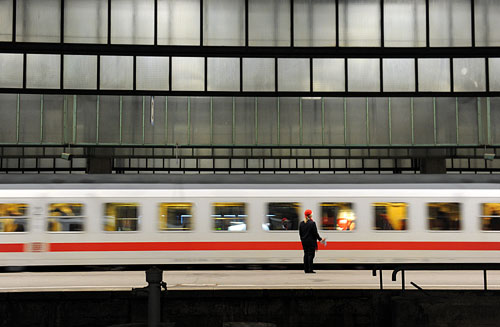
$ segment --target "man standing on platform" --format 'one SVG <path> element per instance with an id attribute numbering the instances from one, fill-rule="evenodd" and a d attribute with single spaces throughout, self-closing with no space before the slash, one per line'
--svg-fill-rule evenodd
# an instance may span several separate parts
<path id="1" fill-rule="evenodd" d="M 305 273 L 315 273 L 313 270 L 313 260 L 315 256 L 315 252 L 317 249 L 317 241 L 325 242 L 325 239 L 320 237 L 315 223 L 312 218 L 312 211 L 308 208 L 304 213 L 305 216 L 304 221 L 301 222 L 299 228 L 299 233 L 303 248 L 304 252 L 304 269 Z"/>

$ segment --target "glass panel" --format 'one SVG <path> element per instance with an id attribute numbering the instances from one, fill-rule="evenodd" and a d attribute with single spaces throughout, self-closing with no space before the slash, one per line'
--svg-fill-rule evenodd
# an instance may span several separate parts
<path id="1" fill-rule="evenodd" d="M 213 144 L 233 144 L 233 139 L 232 135 L 233 133 L 232 127 L 233 121 L 233 98 L 229 97 L 214 97 L 212 102 L 213 106 Z"/>
<path id="2" fill-rule="evenodd" d="M 500 15 L 500 2 L 497 0 L 474 0 L 475 8 L 475 40 L 476 46 L 500 46 L 500 21 L 498 18 Z"/>
<path id="3" fill-rule="evenodd" d="M 310 86 L 309 59 L 281 58 L 278 61 L 278 91 L 310 91 Z"/>
<path id="4" fill-rule="evenodd" d="M 211 122 L 210 97 L 191 97 L 190 108 L 190 121 L 191 125 L 190 136 L 191 144 L 211 144 L 212 138 L 210 134 L 211 130 Z M 216 118 L 215 114 L 213 118 Z"/>
<path id="5" fill-rule="evenodd" d="M 411 92 L 415 91 L 415 59 L 383 59 L 383 74 L 384 92 Z"/>
<path id="6" fill-rule="evenodd" d="M 389 98 L 368 98 L 369 118 L 369 138 L 370 144 L 375 144 L 380 145 L 385 144 L 389 144 Z"/>
<path id="7" fill-rule="evenodd" d="M 362 91 L 369 92 L 369 91 L 376 92 L 380 92 L 380 64 L 379 59 L 348 59 L 348 91 L 353 92 L 358 92 Z"/>
<path id="8" fill-rule="evenodd" d="M 256 144 L 255 136 L 256 137 L 255 133 L 256 106 L 256 99 L 252 97 L 235 97 L 235 132 L 234 130 L 235 137 L 235 144 Z"/>
<path id="9" fill-rule="evenodd" d="M 277 144 L 278 138 L 278 102 L 277 98 L 261 98 L 263 97 L 257 99 L 258 103 L 257 123 L 258 133 L 258 144 Z"/>
<path id="10" fill-rule="evenodd" d="M 17 0 L 16 17 L 16 42 L 60 42 L 60 23 L 61 11 L 60 0 Z"/>
<path id="11" fill-rule="evenodd" d="M 433 98 L 414 98 L 414 132 L 415 144 L 435 144 L 434 135 L 434 109 Z"/>
<path id="12" fill-rule="evenodd" d="M 27 143 L 37 143 L 41 142 L 40 124 L 41 108 L 41 95 L 20 94 L 19 130 L 19 134 L 20 142 Z"/>
<path id="13" fill-rule="evenodd" d="M 247 231 L 247 226 L 246 203 L 238 203 L 224 202 L 222 203 L 212 203 L 213 211 L 212 218 L 214 223 L 213 230 L 218 231 Z"/>
<path id="14" fill-rule="evenodd" d="M 488 231 L 500 231 L 500 203 L 481 203 L 482 210 L 480 218 L 481 224 L 481 229 Z"/>
<path id="15" fill-rule="evenodd" d="M 136 57 L 136 90 L 169 90 L 169 57 Z"/>
<path id="16" fill-rule="evenodd" d="M 243 58 L 243 91 L 275 91 L 275 58 Z"/>
<path id="17" fill-rule="evenodd" d="M 53 203 L 49 205 L 49 215 L 47 218 L 47 231 L 54 232 L 77 232 L 84 231 L 84 221 L 85 217 L 83 215 L 83 204 L 79 203 Z"/>
<path id="18" fill-rule="evenodd" d="M 240 91 L 240 58 L 207 58 L 207 91 Z"/>
<path id="19" fill-rule="evenodd" d="M 64 55 L 64 89 L 97 89 L 97 56 L 75 55 Z"/>
<path id="20" fill-rule="evenodd" d="M 329 0 L 294 0 L 294 46 L 335 46 L 336 42 L 335 28 L 335 3 Z"/>
<path id="21" fill-rule="evenodd" d="M 347 108 L 346 111 L 346 144 L 367 144 L 367 103 L 366 98 L 347 98 L 346 101 Z"/>
<path id="22" fill-rule="evenodd" d="M 381 20 L 380 15 L 380 0 L 339 0 L 339 42 L 340 46 L 380 46 L 380 24 Z"/>
<path id="23" fill-rule="evenodd" d="M 268 212 L 265 220 L 262 226 L 263 230 L 298 230 L 299 220 L 300 204 L 295 202 L 278 202 L 274 203 L 268 203 Z"/>
<path id="24" fill-rule="evenodd" d="M 458 92 L 465 91 L 485 91 L 485 58 L 453 58 L 454 84 L 454 90 Z"/>
<path id="25" fill-rule="evenodd" d="M 426 44 L 426 23 L 425 0 L 384 0 L 384 45 L 387 47 L 424 47 Z"/>
<path id="26" fill-rule="evenodd" d="M 490 114 L 491 115 L 490 120 L 490 124 L 489 128 L 491 132 L 492 143 L 495 144 L 500 144 L 500 129 L 496 127 L 500 125 L 500 98 L 498 97 L 491 97 L 490 100 L 491 109 Z"/>
<path id="27" fill-rule="evenodd" d="M 458 144 L 478 144 L 478 113 L 477 98 L 472 98 L 461 97 L 457 98 L 458 104 L 458 123 L 459 137 Z"/>
<path id="28" fill-rule="evenodd" d="M 104 203 L 105 212 L 104 221 L 103 220 L 104 225 L 103 226 L 105 231 L 137 231 L 140 223 L 139 207 L 139 203 Z"/>
<path id="29" fill-rule="evenodd" d="M 293 98 L 279 98 L 279 127 L 280 144 L 284 145 L 293 144 L 300 144 L 300 98 L 297 97 Z"/>
<path id="30" fill-rule="evenodd" d="M 203 91 L 204 89 L 204 58 L 192 57 L 172 57 L 172 90 L 185 90 L 196 91 L 194 90 Z"/>
<path id="31" fill-rule="evenodd" d="M 250 46 L 290 46 L 290 0 L 253 0 L 248 3 L 248 15 L 249 23 L 248 42 Z"/>
<path id="32" fill-rule="evenodd" d="M 60 55 L 27 54 L 26 88 L 60 88 Z"/>
<path id="33" fill-rule="evenodd" d="M 54 143 L 64 143 L 63 135 L 64 127 L 64 95 L 43 95 L 43 142 Z"/>
<path id="34" fill-rule="evenodd" d="M 77 143 L 96 143 L 97 141 L 96 137 L 97 129 L 97 96 L 87 95 L 77 95 L 76 131 L 76 135 Z M 68 112 L 73 112 L 73 97 L 68 97 Z"/>
<path id="35" fill-rule="evenodd" d="M 131 90 L 133 87 L 133 56 L 101 56 L 100 65 L 100 89 L 123 90 Z"/>
<path id="36" fill-rule="evenodd" d="M 373 203 L 375 218 L 375 223 L 374 230 L 407 230 L 407 209 L 408 205 L 406 203 L 384 202 L 379 202 L 377 203 Z"/>
<path id="37" fill-rule="evenodd" d="M 438 47 L 459 46 L 471 46 L 471 4 L 470 0 L 429 0 L 430 46 Z"/>
<path id="38" fill-rule="evenodd" d="M 418 59 L 418 75 L 419 91 L 424 92 L 450 92 L 450 64 L 449 59 L 443 58 L 437 58 L 435 59 Z"/>
<path id="39" fill-rule="evenodd" d="M 490 91 L 500 91 L 500 58 L 489 58 L 489 77 L 490 83 L 489 88 L 490 86 Z"/>
<path id="40" fill-rule="evenodd" d="M 13 203 L 0 203 L 0 232 L 24 232 L 28 231 L 28 221 L 27 212 L 28 206 L 27 204 Z"/>
<path id="41" fill-rule="evenodd" d="M 340 92 L 345 91 L 345 59 L 313 59 L 313 91 L 318 92 Z"/>
<path id="42" fill-rule="evenodd" d="M 192 230 L 192 203 L 160 203 L 159 210 L 160 208 L 159 219 L 159 229 L 162 231 L 187 231 Z"/>
<path id="43" fill-rule="evenodd" d="M 167 122 L 168 144 L 187 144 L 188 142 L 188 97 L 168 97 L 167 118 Z"/>
<path id="44" fill-rule="evenodd" d="M 436 98 L 436 122 L 437 144 L 456 144 L 457 140 L 456 109 L 456 98 Z"/>
<path id="45" fill-rule="evenodd" d="M 460 203 L 427 203 L 428 211 L 428 226 L 429 230 L 461 230 L 461 222 Z"/>
<path id="46" fill-rule="evenodd" d="M 154 44 L 154 0 L 111 0 L 111 43 L 116 44 Z"/>
<path id="47" fill-rule="evenodd" d="M 100 96 L 99 117 L 99 134 L 98 143 L 120 143 L 120 96 Z"/>
<path id="48" fill-rule="evenodd" d="M 122 96 L 122 143 L 127 144 L 143 144 L 142 136 L 143 137 L 143 96 Z"/>
<path id="49" fill-rule="evenodd" d="M 355 214 L 353 210 L 353 204 L 348 202 L 324 203 L 326 202 L 320 204 L 321 208 L 322 224 L 321 230 L 335 230 L 346 231 L 355 229 L 355 224 L 356 218 Z"/>
<path id="50" fill-rule="evenodd" d="M 0 0 L 0 41 L 5 41 L 9 42 L 12 41 L 12 6 L 13 0 Z"/>
<path id="51" fill-rule="evenodd" d="M 23 54 L 0 54 L 0 72 L 1 70 L 0 79 L 0 88 L 23 88 Z"/>
<path id="52" fill-rule="evenodd" d="M 390 98 L 391 118 L 391 144 L 411 144 L 412 142 L 411 110 L 411 98 Z"/>
<path id="53" fill-rule="evenodd" d="M 158 45 L 200 45 L 200 0 L 158 0 Z"/>
<path id="54" fill-rule="evenodd" d="M 324 136 L 325 144 L 335 144 L 339 145 L 345 143 L 344 133 L 345 131 L 344 122 L 345 124 L 344 109 L 344 98 L 325 98 L 324 101 L 325 120 L 324 125 Z"/>
<path id="55" fill-rule="evenodd" d="M 166 128 L 165 124 L 166 120 L 166 97 L 162 96 L 156 96 L 152 97 L 145 97 L 145 144 L 165 144 L 166 140 Z M 152 104 L 152 99 L 154 99 Z"/>
<path id="56" fill-rule="evenodd" d="M 98 43 L 103 44 L 107 43 L 108 13 L 108 0 L 64 0 L 64 42 L 69 43 Z"/>
<path id="57" fill-rule="evenodd" d="M 17 138 L 16 134 L 17 114 L 17 102 L 18 94 L 0 94 L 0 122 L 1 120 L 3 125 L 0 131 L 0 143 L 15 143 Z"/>
<path id="58" fill-rule="evenodd" d="M 317 145 L 322 144 L 322 102 L 321 98 L 302 98 L 302 128 L 300 132 L 302 133 L 302 144 L 313 144 Z"/>
<path id="59" fill-rule="evenodd" d="M 203 3 L 204 8 L 203 45 L 234 46 L 245 46 L 245 0 L 204 0 Z"/>

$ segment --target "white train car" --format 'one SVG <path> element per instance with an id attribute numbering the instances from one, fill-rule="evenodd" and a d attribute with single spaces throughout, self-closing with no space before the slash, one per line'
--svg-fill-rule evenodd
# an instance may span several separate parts
<path id="1" fill-rule="evenodd" d="M 0 185 L 0 266 L 35 266 L 205 264 L 286 264 L 301 263 L 303 255 L 297 229 L 305 209 L 312 209 L 321 236 L 327 239 L 327 246 L 320 244 L 315 262 L 333 264 L 500 263 L 500 178 L 492 176 L 353 176 L 317 175 L 288 176 L 278 175 L 203 176 L 127 175 L 101 176 L 78 175 L 60 176 L 4 176 Z"/>

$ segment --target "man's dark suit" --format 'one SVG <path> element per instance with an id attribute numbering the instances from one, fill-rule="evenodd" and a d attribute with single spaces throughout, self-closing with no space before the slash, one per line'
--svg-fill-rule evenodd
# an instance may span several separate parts
<path id="1" fill-rule="evenodd" d="M 317 248 L 317 241 L 322 241 L 317 229 L 315 222 L 311 220 L 306 221 L 308 222 L 301 221 L 299 228 L 299 233 L 303 248 L 304 252 L 304 270 L 307 274 L 313 272 L 313 260 L 315 256 L 315 252 Z"/>

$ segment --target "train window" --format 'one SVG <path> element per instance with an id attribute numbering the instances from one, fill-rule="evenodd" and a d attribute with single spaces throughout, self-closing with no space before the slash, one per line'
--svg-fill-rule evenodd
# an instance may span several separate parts
<path id="1" fill-rule="evenodd" d="M 500 203 L 482 203 L 482 214 L 480 218 L 481 220 L 481 229 L 488 231 L 500 231 Z"/>
<path id="2" fill-rule="evenodd" d="M 187 231 L 192 229 L 192 203 L 160 203 L 159 229 L 167 231 Z"/>
<path id="3" fill-rule="evenodd" d="M 428 224 L 430 230 L 460 230 L 460 223 L 461 219 L 460 210 L 460 203 L 428 203 L 428 216 L 429 226 Z"/>
<path id="4" fill-rule="evenodd" d="M 139 214 L 138 216 L 139 207 L 138 203 L 105 203 L 104 231 L 137 231 L 139 222 Z"/>
<path id="5" fill-rule="evenodd" d="M 27 204 L 13 203 L 0 203 L 0 232 L 24 232 L 28 231 L 28 219 L 26 216 L 28 206 Z"/>
<path id="6" fill-rule="evenodd" d="M 214 224 L 214 230 L 219 231 L 247 231 L 247 225 L 246 204 L 237 202 L 221 202 L 219 203 L 213 203 L 213 212 L 212 217 Z"/>
<path id="7" fill-rule="evenodd" d="M 83 204 L 79 203 L 54 203 L 49 205 L 49 215 L 47 218 L 47 231 L 54 232 L 76 232 L 83 231 L 84 229 Z"/>
<path id="8" fill-rule="evenodd" d="M 375 218 L 375 223 L 374 230 L 407 230 L 407 203 L 391 202 L 379 202 L 377 203 L 373 203 Z"/>
<path id="9" fill-rule="evenodd" d="M 267 221 L 263 225 L 263 230 L 298 230 L 298 226 L 299 222 L 298 218 L 299 216 L 300 207 L 299 203 L 289 202 L 279 202 L 275 203 L 268 203 L 268 208 Z"/>
<path id="10" fill-rule="evenodd" d="M 322 230 L 354 230 L 356 217 L 352 208 L 352 203 L 344 202 L 339 202 L 335 203 L 320 203 L 321 208 L 322 226 Z"/>

